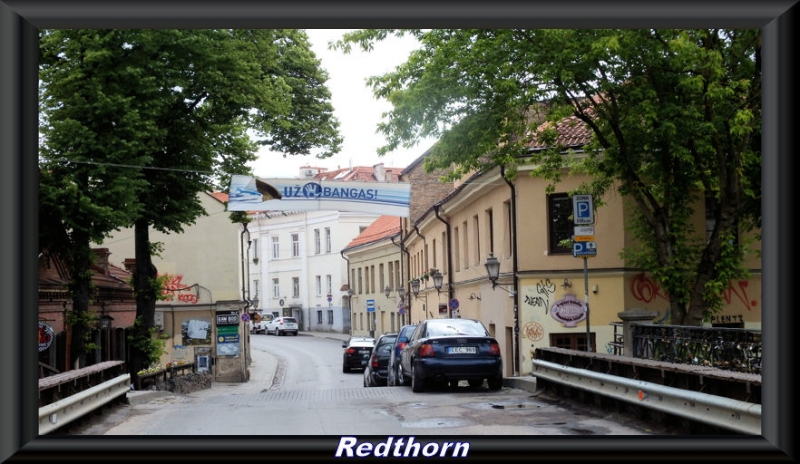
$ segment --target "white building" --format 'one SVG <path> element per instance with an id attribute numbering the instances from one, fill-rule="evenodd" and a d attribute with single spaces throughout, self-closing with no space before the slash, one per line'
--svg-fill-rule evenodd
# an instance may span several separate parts
<path id="1" fill-rule="evenodd" d="M 249 213 L 253 221 L 247 225 L 250 240 L 248 254 L 249 262 L 250 292 L 256 308 L 263 313 L 296 317 L 300 323 L 300 330 L 307 331 L 351 333 L 351 328 L 347 263 L 341 252 L 349 243 L 377 219 L 380 215 L 338 211 L 262 211 Z M 300 179 L 319 180 L 398 182 L 401 168 L 384 168 L 383 163 L 370 167 L 357 167 L 332 171 L 307 166 L 300 169 Z"/>

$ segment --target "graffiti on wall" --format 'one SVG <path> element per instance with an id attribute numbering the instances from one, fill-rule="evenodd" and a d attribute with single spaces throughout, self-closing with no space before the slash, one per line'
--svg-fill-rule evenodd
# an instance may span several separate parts
<path id="1" fill-rule="evenodd" d="M 199 303 L 199 296 L 197 293 L 197 285 L 186 286 L 182 282 L 183 275 L 175 275 L 163 274 L 158 277 L 166 277 L 166 281 L 162 293 L 162 297 L 164 301 L 177 301 L 182 303 L 195 304 Z"/>
<path id="2" fill-rule="evenodd" d="M 658 298 L 669 301 L 669 295 L 661 288 L 659 284 L 644 274 L 640 274 L 630 281 L 630 289 L 632 296 L 636 299 L 645 303 L 649 303 Z M 722 291 L 721 296 L 729 306 L 734 301 L 741 302 L 745 307 L 749 311 L 758 306 L 758 301 L 750 298 L 747 292 L 747 288 L 750 282 L 747 280 L 740 280 L 735 282 L 730 281 L 728 288 Z"/>
<path id="3" fill-rule="evenodd" d="M 541 324 L 535 321 L 532 321 L 525 324 L 523 332 L 524 336 L 532 341 L 537 341 L 541 340 L 544 336 L 545 330 Z"/>
<path id="4" fill-rule="evenodd" d="M 556 292 L 556 286 L 548 279 L 541 279 L 534 287 L 534 295 L 524 295 L 524 304 L 534 307 L 543 307 L 547 315 L 550 305 L 550 297 Z"/>

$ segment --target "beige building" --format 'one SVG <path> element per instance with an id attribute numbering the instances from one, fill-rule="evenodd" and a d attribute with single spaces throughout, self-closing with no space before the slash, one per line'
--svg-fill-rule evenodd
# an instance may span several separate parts
<path id="1" fill-rule="evenodd" d="M 618 314 L 626 309 L 643 308 L 659 314 L 653 322 L 669 323 L 669 300 L 665 292 L 650 275 L 627 265 L 620 256 L 624 248 L 635 243 L 625 226 L 632 217 L 630 206 L 613 188 L 601 199 L 604 205 L 595 211 L 592 226 L 594 253 L 576 257 L 571 246 L 564 247 L 561 241 L 573 237 L 573 200 L 569 195 L 585 178 L 566 175 L 553 193 L 547 193 L 548 181 L 530 176 L 530 167 L 522 167 L 513 181 L 506 180 L 498 167 L 469 178 L 438 200 L 429 201 L 427 208 L 414 208 L 416 187 L 412 186 L 412 210 L 418 213 L 402 221 L 399 251 L 385 243 L 348 249 L 349 263 L 364 263 L 363 268 L 376 269 L 375 280 L 390 279 L 382 263 L 401 261 L 408 320 L 418 322 L 426 318 L 459 317 L 480 319 L 499 341 L 504 353 L 505 376 L 530 375 L 536 347 L 557 347 L 585 350 L 588 338 L 592 351 L 613 353 Z M 754 253 L 745 260 L 752 277 L 730 283 L 720 296 L 724 301 L 724 308 L 707 326 L 761 329 L 761 258 Z M 391 317 L 379 310 L 374 335 L 394 330 Z M 391 311 L 393 302 L 383 296 L 378 284 L 366 295 Z M 697 231 L 708 230 L 703 207 L 699 207 L 694 225 Z M 499 275 L 494 283 L 490 280 L 486 264 L 491 259 L 499 263 Z M 436 288 L 431 276 L 436 270 L 443 275 L 441 288 Z M 365 334 L 370 327 L 354 323 L 354 333 Z M 417 292 L 411 291 L 415 280 L 419 283 Z M 357 286 L 362 275 L 356 274 Z"/>
<path id="2" fill-rule="evenodd" d="M 150 241 L 162 244 L 163 250 L 152 258 L 160 276 L 168 278 L 162 301 L 156 303 L 155 321 L 166 344 L 166 352 L 162 358 L 162 364 L 180 361 L 197 362 L 198 369 L 212 371 L 215 380 L 227 382 L 243 382 L 248 380 L 249 352 L 249 332 L 241 317 L 247 310 L 250 290 L 241 276 L 247 275 L 248 260 L 243 259 L 247 245 L 242 226 L 231 222 L 224 204 L 228 195 L 220 193 L 200 193 L 199 198 L 208 215 L 197 218 L 196 223 L 185 227 L 182 234 L 166 234 L 150 229 Z M 114 234 L 102 244 L 110 250 L 109 262 L 130 268 L 133 264 L 131 257 L 135 256 L 133 229 L 124 229 Z"/>

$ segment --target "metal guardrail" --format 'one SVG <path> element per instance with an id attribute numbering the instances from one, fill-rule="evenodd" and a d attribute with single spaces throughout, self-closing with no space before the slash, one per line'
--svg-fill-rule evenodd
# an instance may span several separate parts
<path id="1" fill-rule="evenodd" d="M 39 408 L 39 435 L 45 435 L 83 416 L 121 396 L 126 395 L 130 388 L 131 379 L 129 374 L 124 374 L 112 379 Z"/>
<path id="2" fill-rule="evenodd" d="M 761 405 L 704 393 L 680 389 L 645 381 L 637 380 L 570 367 L 534 358 L 532 375 L 547 381 L 565 385 L 630 403 L 733 431 L 748 434 L 761 435 Z"/>

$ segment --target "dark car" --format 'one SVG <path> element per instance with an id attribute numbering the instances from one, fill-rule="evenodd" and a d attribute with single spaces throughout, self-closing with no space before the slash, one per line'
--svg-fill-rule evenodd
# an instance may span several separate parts
<path id="1" fill-rule="evenodd" d="M 388 364 L 392 348 L 397 337 L 395 333 L 381 335 L 377 340 L 373 349 L 366 367 L 364 371 L 364 387 L 387 386 L 387 378 Z"/>
<path id="2" fill-rule="evenodd" d="M 503 380 L 501 351 L 497 341 L 479 320 L 455 318 L 427 319 L 419 323 L 407 345 L 401 353 L 399 372 L 405 382 L 410 382 L 413 392 L 423 392 L 427 384 L 433 383 L 454 386 L 461 380 L 466 380 L 471 387 L 479 387 L 486 380 L 491 391 L 501 389 Z"/>
<path id="3" fill-rule="evenodd" d="M 398 375 L 398 370 L 400 357 L 400 353 L 407 344 L 417 325 L 417 324 L 404 325 L 400 330 L 392 348 L 388 366 L 388 371 L 387 384 L 390 386 L 397 386 L 407 384 L 403 381 L 403 377 Z"/>
<path id="4" fill-rule="evenodd" d="M 343 358 L 343 372 L 347 373 L 355 369 L 362 369 L 366 368 L 367 363 L 374 347 L 375 339 L 368 337 L 353 336 L 348 339 L 349 340 L 341 345 L 344 349 Z"/>

